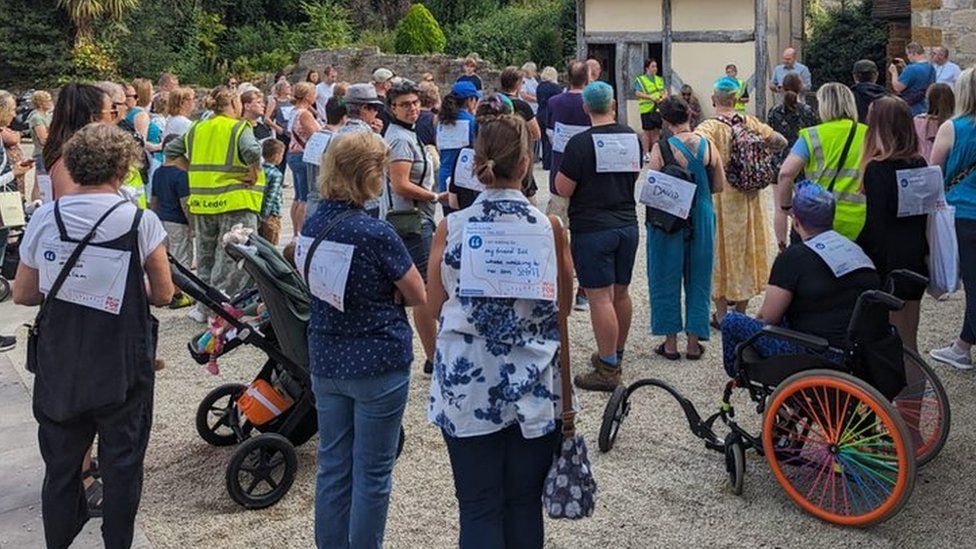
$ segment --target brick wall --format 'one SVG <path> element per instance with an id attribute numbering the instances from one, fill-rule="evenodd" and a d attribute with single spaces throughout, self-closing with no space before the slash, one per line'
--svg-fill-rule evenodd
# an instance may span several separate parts
<path id="1" fill-rule="evenodd" d="M 945 45 L 951 51 L 951 59 L 964 68 L 976 66 L 976 0 L 912 0 L 912 39 L 927 47 Z"/>

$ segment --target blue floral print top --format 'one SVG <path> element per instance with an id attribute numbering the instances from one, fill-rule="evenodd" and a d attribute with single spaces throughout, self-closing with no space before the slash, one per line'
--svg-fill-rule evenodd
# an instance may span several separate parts
<path id="1" fill-rule="evenodd" d="M 448 233 L 441 274 L 443 285 L 449 296 L 442 309 L 427 418 L 449 436 L 461 438 L 490 434 L 518 423 L 525 438 L 537 438 L 552 432 L 561 409 L 560 396 L 558 307 L 556 302 L 529 299 L 462 297 L 458 296 L 463 232 L 467 222 L 549 224 L 547 217 L 530 203 L 518 189 L 489 189 L 480 195 L 472 206 L 447 216 Z"/>

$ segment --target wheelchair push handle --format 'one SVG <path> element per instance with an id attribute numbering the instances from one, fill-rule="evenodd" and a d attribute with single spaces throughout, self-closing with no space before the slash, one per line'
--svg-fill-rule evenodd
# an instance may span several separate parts
<path id="1" fill-rule="evenodd" d="M 884 287 L 886 292 L 890 294 L 895 293 L 896 289 L 906 284 L 917 286 L 927 286 L 929 281 L 927 277 L 913 271 L 906 269 L 898 269 L 890 272 L 886 277 Z"/>

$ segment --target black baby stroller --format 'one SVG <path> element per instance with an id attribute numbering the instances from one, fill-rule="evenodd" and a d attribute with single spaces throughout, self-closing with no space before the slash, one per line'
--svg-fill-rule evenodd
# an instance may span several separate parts
<path id="1" fill-rule="evenodd" d="M 227 489 L 234 501 L 249 509 L 265 508 L 277 503 L 291 488 L 297 469 L 297 457 L 294 447 L 304 444 L 317 432 L 317 418 L 310 378 L 306 329 L 310 315 L 309 292 L 304 281 L 273 245 L 256 235 L 251 235 L 246 244 L 228 244 L 225 249 L 253 279 L 256 289 L 243 291 L 232 299 L 201 281 L 185 266 L 170 258 L 174 281 L 182 290 L 215 313 L 226 324 L 228 336 L 215 356 L 200 351 L 199 339 L 211 332 L 206 332 L 190 340 L 188 347 L 193 358 L 202 365 L 244 344 L 256 346 L 268 356 L 252 384 L 224 384 L 211 391 L 200 403 L 196 417 L 196 428 L 202 439 L 215 446 L 240 445 L 232 456 L 226 472 Z M 235 312 L 254 308 L 258 302 L 263 303 L 265 314 L 249 322 Z M 399 453 L 403 445 L 404 435 L 401 427 Z M 251 436 L 256 429 L 260 434 Z"/>

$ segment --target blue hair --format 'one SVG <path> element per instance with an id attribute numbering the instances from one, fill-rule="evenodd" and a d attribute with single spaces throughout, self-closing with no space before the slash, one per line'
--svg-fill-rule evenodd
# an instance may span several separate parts
<path id="1" fill-rule="evenodd" d="M 608 83 L 600 81 L 595 81 L 584 88 L 583 93 L 583 99 L 590 112 L 597 114 L 605 114 L 610 113 L 614 94 L 613 89 Z"/>
<path id="2" fill-rule="evenodd" d="M 799 183 L 793 199 L 792 214 L 804 228 L 814 232 L 821 232 L 832 229 L 835 212 L 835 201 L 831 193 L 818 185 L 809 181 Z"/>

